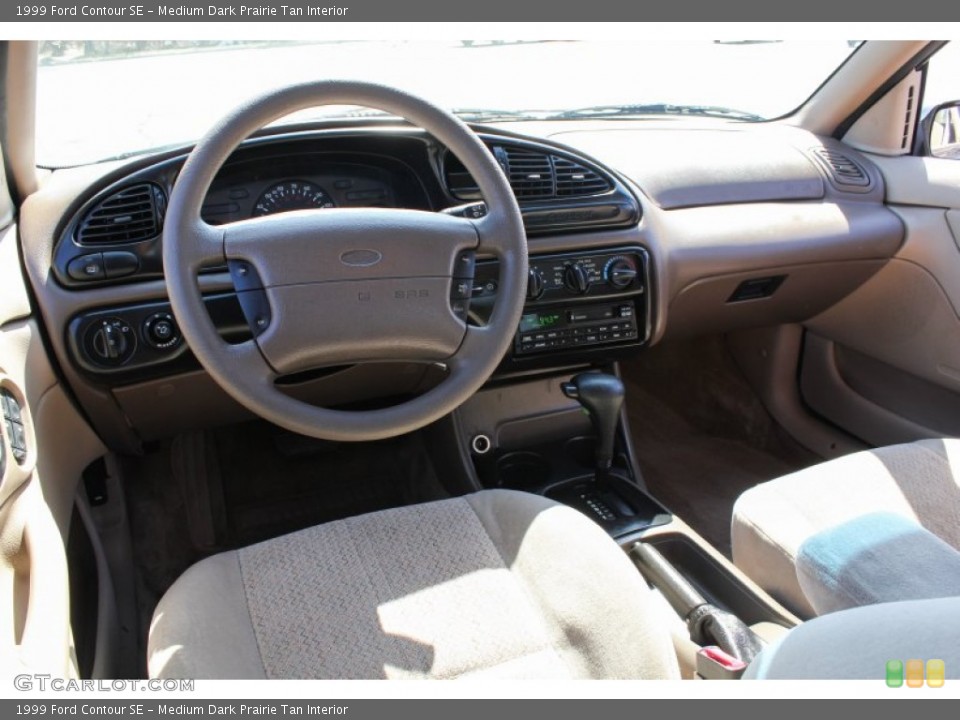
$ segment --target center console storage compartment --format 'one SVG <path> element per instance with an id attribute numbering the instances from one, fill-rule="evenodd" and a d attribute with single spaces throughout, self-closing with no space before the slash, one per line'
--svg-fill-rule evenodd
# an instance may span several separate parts
<path id="1" fill-rule="evenodd" d="M 782 625 L 792 624 L 788 619 L 778 615 L 734 575 L 688 537 L 679 533 L 665 533 L 646 537 L 643 541 L 658 550 L 708 602 L 735 615 L 748 625 L 764 622 L 770 622 Z"/>

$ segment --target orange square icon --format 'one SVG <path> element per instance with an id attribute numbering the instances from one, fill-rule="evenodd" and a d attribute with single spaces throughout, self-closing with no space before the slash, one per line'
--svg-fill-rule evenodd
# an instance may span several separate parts
<path id="1" fill-rule="evenodd" d="M 945 664 L 943 660 L 937 659 L 927 660 L 926 669 L 926 680 L 928 687 L 935 688 L 943 687 L 945 679 Z"/>
<path id="2" fill-rule="evenodd" d="M 917 688 L 922 687 L 924 680 L 924 661 L 917 659 L 911 659 L 906 661 L 906 683 L 909 688 Z"/>

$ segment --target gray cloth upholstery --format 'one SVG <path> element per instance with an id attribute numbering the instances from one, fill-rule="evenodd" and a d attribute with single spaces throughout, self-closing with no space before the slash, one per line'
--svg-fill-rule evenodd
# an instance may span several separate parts
<path id="1" fill-rule="evenodd" d="M 875 680 L 878 684 L 885 679 L 885 668 L 888 660 L 944 660 L 947 679 L 960 679 L 960 597 L 877 604 L 841 611 L 813 619 L 793 629 L 781 640 L 765 648 L 752 662 L 744 675 L 744 679 Z"/>
<path id="2" fill-rule="evenodd" d="M 531 494 L 498 490 L 427 504 L 399 508 L 325 524 L 201 561 L 185 573 L 166 593 L 155 612 L 149 640 L 149 670 L 152 677 L 305 678 L 678 678 L 678 666 L 669 636 L 659 620 L 650 592 L 623 552 L 597 525 L 576 511 Z"/>
<path id="3" fill-rule="evenodd" d="M 798 580 L 802 590 L 818 615 L 864 605 L 896 601 L 960 596 L 960 553 L 918 524 L 894 513 L 871 513 L 813 535 L 800 546 L 797 559 Z"/>
<path id="4" fill-rule="evenodd" d="M 795 565 L 800 546 L 813 535 L 866 514 L 880 512 L 893 513 L 919 524 L 954 548 L 960 547 L 960 440 L 944 439 L 921 441 L 852 454 L 754 487 L 741 495 L 734 507 L 731 531 L 733 559 L 736 565 L 768 592 L 802 617 L 810 617 L 816 612 L 800 588 Z"/>

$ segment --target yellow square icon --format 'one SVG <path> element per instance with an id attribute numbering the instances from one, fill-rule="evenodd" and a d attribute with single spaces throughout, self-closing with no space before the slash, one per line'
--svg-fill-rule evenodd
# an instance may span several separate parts
<path id="1" fill-rule="evenodd" d="M 926 681 L 928 686 L 932 688 L 938 688 L 943 687 L 945 680 L 945 664 L 943 660 L 935 659 L 927 660 L 926 669 Z"/>
<path id="2" fill-rule="evenodd" d="M 924 661 L 917 659 L 911 659 L 906 661 L 906 683 L 909 688 L 917 688 L 922 687 L 924 680 Z"/>

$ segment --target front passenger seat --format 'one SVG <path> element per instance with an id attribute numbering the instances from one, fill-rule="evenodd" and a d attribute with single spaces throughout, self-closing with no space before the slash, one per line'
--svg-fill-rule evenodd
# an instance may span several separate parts
<path id="1" fill-rule="evenodd" d="M 321 525 L 200 561 L 177 580 L 158 604 L 149 633 L 150 677 L 374 679 L 379 678 L 679 678 L 678 662 L 665 624 L 651 600 L 652 594 L 621 548 L 598 526 L 577 511 L 532 494 L 491 489 L 463 497 L 383 511 Z"/>
<path id="2" fill-rule="evenodd" d="M 773 596 L 803 618 L 861 604 L 960 595 L 960 439 L 931 439 L 851 454 L 756 486 L 741 495 L 734 506 L 731 531 L 734 564 Z"/>

